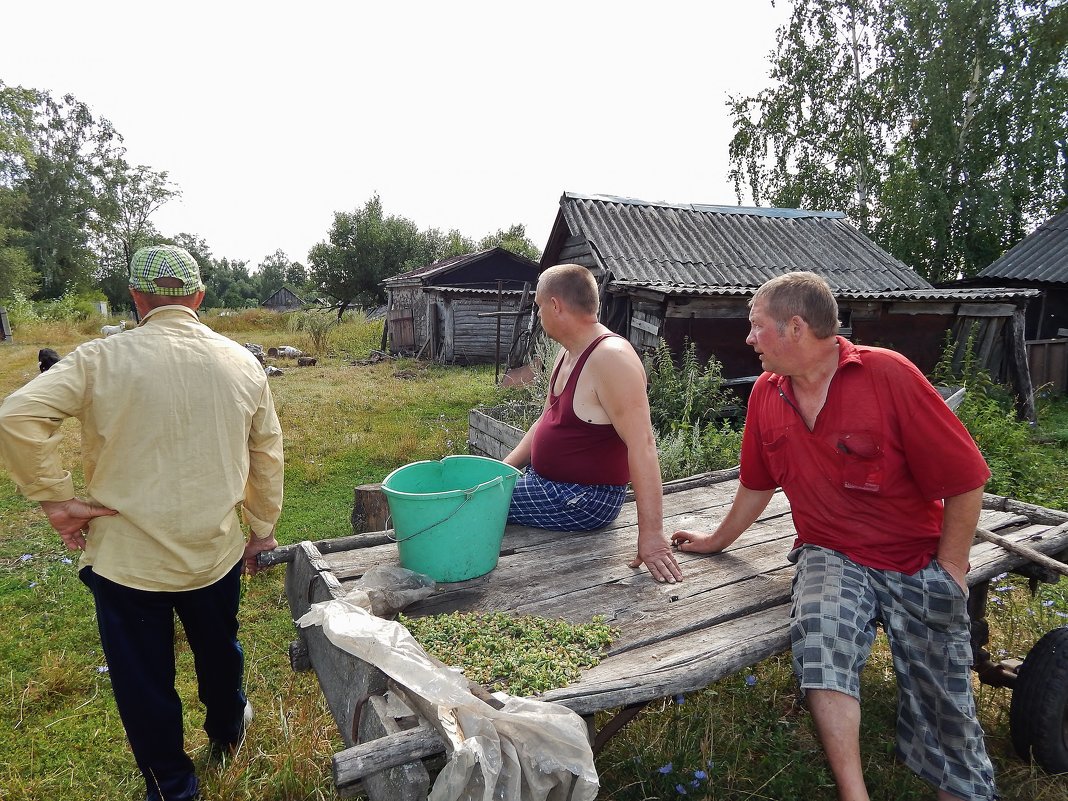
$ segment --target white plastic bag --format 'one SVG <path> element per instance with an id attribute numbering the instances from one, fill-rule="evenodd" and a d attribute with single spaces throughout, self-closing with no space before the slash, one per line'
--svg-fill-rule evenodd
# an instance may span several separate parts
<path id="1" fill-rule="evenodd" d="M 401 624 L 373 616 L 366 607 L 366 594 L 358 590 L 346 598 L 314 604 L 296 623 L 301 627 L 321 625 L 328 639 L 336 646 L 377 667 L 408 690 L 436 706 L 440 725 L 448 741 L 450 756 L 437 778 L 427 801 L 564 801 L 575 784 L 571 797 L 577 801 L 591 801 L 597 796 L 598 780 L 585 724 L 577 714 L 558 704 L 499 695 L 505 706 L 500 711 L 472 695 L 460 669 L 446 666 L 429 656 Z"/>

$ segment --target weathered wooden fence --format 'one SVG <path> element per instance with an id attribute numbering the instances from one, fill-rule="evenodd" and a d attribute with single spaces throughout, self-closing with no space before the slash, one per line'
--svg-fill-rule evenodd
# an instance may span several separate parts
<path id="1" fill-rule="evenodd" d="M 1061 338 L 1028 341 L 1026 345 L 1029 368 L 1031 375 L 1032 386 L 1037 390 L 1047 386 L 1056 393 L 1068 393 L 1068 339 Z"/>

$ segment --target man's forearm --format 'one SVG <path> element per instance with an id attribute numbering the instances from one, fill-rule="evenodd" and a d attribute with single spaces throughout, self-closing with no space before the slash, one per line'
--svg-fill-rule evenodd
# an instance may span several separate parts
<path id="1" fill-rule="evenodd" d="M 942 564 L 949 563 L 959 566 L 964 573 L 969 561 L 971 548 L 982 507 L 983 486 L 966 493 L 944 499 L 942 535 L 938 544 L 937 557 Z"/>
<path id="2" fill-rule="evenodd" d="M 628 452 L 628 461 L 637 510 L 639 536 L 663 537 L 663 488 L 657 455 L 654 445 L 639 450 L 635 453 Z"/>

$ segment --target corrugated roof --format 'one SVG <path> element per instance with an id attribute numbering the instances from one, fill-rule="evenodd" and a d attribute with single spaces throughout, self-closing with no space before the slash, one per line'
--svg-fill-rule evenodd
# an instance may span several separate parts
<path id="1" fill-rule="evenodd" d="M 836 292 L 859 291 L 872 292 L 930 288 L 930 284 L 903 263 L 888 254 L 848 223 L 841 212 L 681 204 L 565 192 L 560 201 L 562 214 L 572 234 L 581 234 L 590 244 L 596 259 L 617 281 L 678 286 L 758 287 L 769 279 L 789 271 L 808 270 L 822 275 Z"/>
<path id="2" fill-rule="evenodd" d="M 1068 209 L 1049 219 L 981 272 L 978 277 L 1056 283 L 1068 283 Z"/>
<path id="3" fill-rule="evenodd" d="M 1041 293 L 1040 289 L 1010 288 L 955 287 L 881 291 L 850 290 L 834 291 L 837 299 L 884 301 L 901 301 L 963 303 L 985 301 L 1013 302 L 1019 299 L 1038 297 Z M 612 287 L 618 291 L 630 288 L 640 288 L 675 296 L 692 297 L 751 297 L 757 288 L 749 286 L 719 286 L 670 284 L 665 282 L 651 283 L 636 281 L 614 281 Z"/>
<path id="4" fill-rule="evenodd" d="M 537 267 L 537 263 L 519 254 L 514 253 L 504 248 L 499 246 L 468 254 L 463 254 L 434 262 L 431 264 L 389 277 L 381 283 L 386 284 L 411 281 L 419 281 L 425 283 L 427 279 L 441 275 L 475 263 L 492 255 L 498 251 L 513 260 L 528 264 L 533 267 Z"/>
<path id="5" fill-rule="evenodd" d="M 509 300 L 522 297 L 522 290 L 510 289 L 504 289 L 500 290 L 487 288 L 477 288 L 446 286 L 439 286 L 432 285 L 424 287 L 426 291 L 435 291 L 451 295 L 493 298 L 500 295 Z M 531 302 L 533 301 L 533 292 L 529 292 L 528 296 Z"/>
<path id="6" fill-rule="evenodd" d="M 417 280 L 421 281 L 425 279 L 477 261 L 487 256 L 497 248 L 492 248 L 478 252 L 463 254 L 434 262 L 430 264 L 389 277 L 381 283 L 385 284 L 402 281 Z"/>

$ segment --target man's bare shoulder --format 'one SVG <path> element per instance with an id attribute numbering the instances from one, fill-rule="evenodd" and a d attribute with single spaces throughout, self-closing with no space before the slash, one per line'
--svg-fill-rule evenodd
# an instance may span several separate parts
<path id="1" fill-rule="evenodd" d="M 597 375 L 598 379 L 610 379 L 617 382 L 627 376 L 633 376 L 641 381 L 644 387 L 644 367 L 641 360 L 629 342 L 621 337 L 611 337 L 601 341 L 591 354 L 587 362 L 587 368 Z"/>

